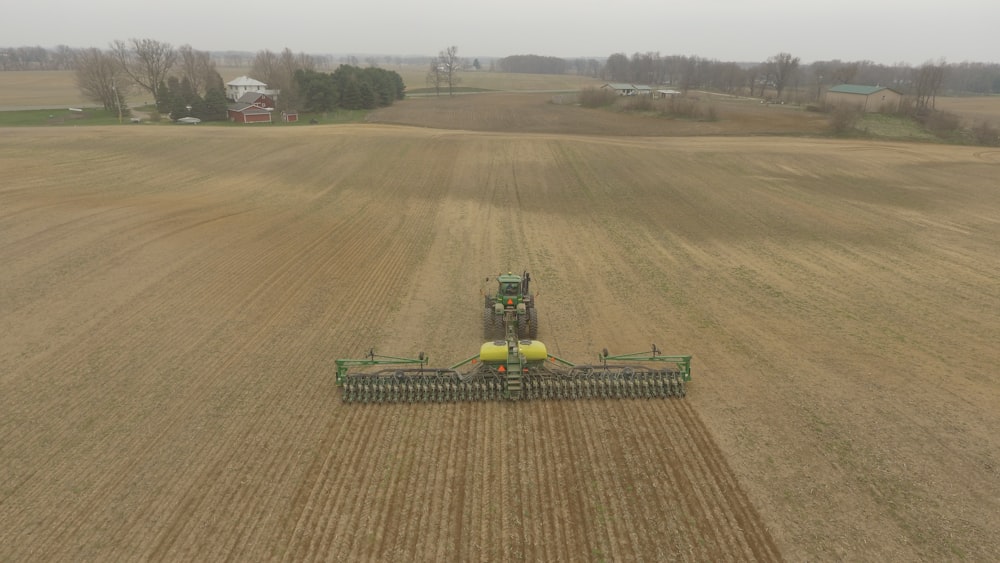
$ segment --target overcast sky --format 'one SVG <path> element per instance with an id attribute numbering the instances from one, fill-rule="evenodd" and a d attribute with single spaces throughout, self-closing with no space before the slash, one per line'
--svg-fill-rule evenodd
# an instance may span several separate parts
<path id="1" fill-rule="evenodd" d="M 202 50 L 280 51 L 286 47 L 297 53 L 432 55 L 453 44 L 464 58 L 532 54 L 571 58 L 581 56 L 603 59 L 612 53 L 658 52 L 664 55 L 692 55 L 729 61 L 756 62 L 785 51 L 807 62 L 836 59 L 919 65 L 929 60 L 1000 62 L 1000 0 L 909 1 L 835 0 L 810 2 L 803 0 L 507 0 L 500 2 L 460 2 L 456 0 L 310 0 L 264 1 L 169 0 L 155 3 L 132 0 L 11 0 L 0 13 L 0 47 L 37 46 L 106 47 L 112 39 L 149 38 Z"/>

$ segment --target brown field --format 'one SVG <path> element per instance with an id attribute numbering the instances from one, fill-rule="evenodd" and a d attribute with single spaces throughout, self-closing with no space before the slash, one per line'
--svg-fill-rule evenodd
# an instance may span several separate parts
<path id="1" fill-rule="evenodd" d="M 374 114 L 375 121 L 409 123 L 289 128 L 135 127 L 0 130 L 0 416 L 0 559 L 467 560 L 993 560 L 1000 551 L 1000 385 L 995 371 L 1000 358 L 1000 150 L 776 137 L 642 137 L 626 126 L 594 136 L 586 119 L 575 133 L 558 112 L 549 132 L 523 133 L 509 104 L 564 111 L 535 97 L 467 108 L 476 98 L 414 101 Z M 435 365 L 448 365 L 477 351 L 483 276 L 523 268 L 531 271 L 540 294 L 541 338 L 558 356 L 589 362 L 603 346 L 620 353 L 659 348 L 694 355 L 693 380 L 686 400 L 344 406 L 333 382 L 334 358 L 427 352 Z M 462 130 L 436 129 L 429 113 Z"/>
<path id="2" fill-rule="evenodd" d="M 994 127 L 1000 127 L 1000 96 L 982 96 L 978 97 L 940 97 L 936 99 L 936 108 L 960 115 L 966 126 L 975 127 L 985 122 L 989 123 Z"/>
<path id="3" fill-rule="evenodd" d="M 59 108 L 69 106 L 94 105 L 94 103 L 83 98 L 76 85 L 73 71 L 8 71 L 0 73 L 0 108 Z"/>

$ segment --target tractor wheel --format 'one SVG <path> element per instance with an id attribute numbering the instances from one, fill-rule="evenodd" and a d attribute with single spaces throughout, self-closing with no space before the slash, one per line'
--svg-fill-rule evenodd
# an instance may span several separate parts
<path id="1" fill-rule="evenodd" d="M 501 315 L 492 314 L 493 340 L 503 340 L 506 338 L 506 334 L 504 324 L 503 316 Z"/>
<path id="2" fill-rule="evenodd" d="M 483 336 L 485 340 L 492 340 L 494 337 L 493 332 L 493 314 L 491 308 L 486 308 L 483 312 Z"/>
<path id="3" fill-rule="evenodd" d="M 537 310 L 533 307 L 528 310 L 528 337 L 532 340 L 536 340 L 538 332 L 538 319 Z"/>

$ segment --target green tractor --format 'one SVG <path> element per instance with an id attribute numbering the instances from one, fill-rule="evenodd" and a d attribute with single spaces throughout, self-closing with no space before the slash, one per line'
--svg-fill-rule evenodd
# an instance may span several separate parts
<path id="1" fill-rule="evenodd" d="M 498 284 L 496 293 L 484 292 L 483 329 L 486 340 L 502 340 L 506 339 L 505 316 L 514 319 L 517 338 L 536 340 L 538 332 L 538 319 L 534 296 L 530 292 L 530 274 L 525 271 L 521 276 L 509 272 L 494 277 Z M 487 283 L 492 278 L 486 278 Z"/>

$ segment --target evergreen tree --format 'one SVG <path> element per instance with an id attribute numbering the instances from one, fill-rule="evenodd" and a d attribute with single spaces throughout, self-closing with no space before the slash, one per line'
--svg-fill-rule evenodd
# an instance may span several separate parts
<path id="1" fill-rule="evenodd" d="M 332 75 L 309 70 L 299 69 L 295 74 L 295 82 L 301 96 L 304 110 L 310 112 L 323 112 L 335 109 L 340 97 L 340 92 Z"/>
<path id="2" fill-rule="evenodd" d="M 189 116 L 187 106 L 188 104 L 182 99 L 178 97 L 171 97 L 169 107 L 169 118 L 175 121 L 178 119 Z"/>
<path id="3" fill-rule="evenodd" d="M 347 109 L 361 109 L 362 105 L 361 94 L 357 82 L 353 80 L 349 80 L 343 89 L 340 104 L 343 107 Z"/>
<path id="4" fill-rule="evenodd" d="M 398 73 L 374 67 L 362 68 L 350 65 L 341 65 L 332 73 L 326 74 L 310 70 L 299 69 L 294 76 L 295 85 L 301 98 L 305 111 L 327 111 L 340 107 L 347 109 L 373 109 L 377 107 L 391 105 L 395 100 L 404 98 L 405 85 Z"/>
<path id="5" fill-rule="evenodd" d="M 191 82 L 187 77 L 183 77 L 180 82 L 178 95 L 184 100 L 186 104 L 193 106 L 199 96 L 196 91 Z"/>
<path id="6" fill-rule="evenodd" d="M 156 100 L 155 102 L 157 111 L 161 114 L 166 114 L 170 112 L 171 98 L 170 92 L 165 82 L 161 81 L 157 89 Z"/>
<path id="7" fill-rule="evenodd" d="M 207 105 L 204 100 L 204 99 L 197 95 L 193 95 L 195 97 L 191 100 L 190 104 L 192 108 L 190 111 L 190 115 L 198 118 L 204 121 L 209 121 L 208 114 Z"/>
<path id="8" fill-rule="evenodd" d="M 204 116 L 201 118 L 206 121 L 223 121 L 228 119 L 227 108 L 227 101 L 222 89 L 215 87 L 211 87 L 206 93 L 204 99 Z"/>
<path id="9" fill-rule="evenodd" d="M 395 95 L 394 99 L 402 100 L 405 96 L 405 91 L 406 87 L 403 81 L 401 76 L 395 71 L 391 71 L 391 77 L 394 88 Z"/>
<path id="10" fill-rule="evenodd" d="M 206 77 L 205 92 L 205 98 L 208 99 L 208 92 L 212 90 L 216 90 L 223 94 L 223 99 L 225 99 L 225 95 L 226 89 L 224 81 L 221 75 L 213 69 L 210 76 Z"/>
<path id="11" fill-rule="evenodd" d="M 360 104 L 362 109 L 373 109 L 377 107 L 377 98 L 374 90 L 368 82 L 363 82 L 358 86 Z"/>

